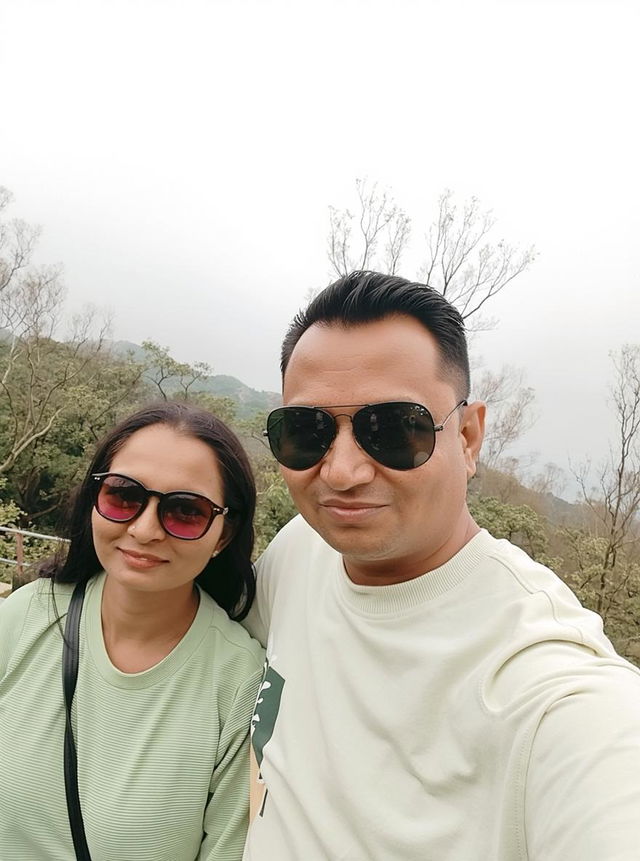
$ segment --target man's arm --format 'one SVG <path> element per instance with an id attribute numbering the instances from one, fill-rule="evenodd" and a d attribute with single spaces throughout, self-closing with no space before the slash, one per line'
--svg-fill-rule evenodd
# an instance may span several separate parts
<path id="1" fill-rule="evenodd" d="M 583 688 L 556 702 L 545 714 L 538 727 L 533 743 L 526 782 L 525 809 L 525 832 L 529 858 L 533 861 L 635 861 L 639 857 L 640 835 L 640 679 L 630 668 L 609 666 L 600 674 L 585 674 Z"/>

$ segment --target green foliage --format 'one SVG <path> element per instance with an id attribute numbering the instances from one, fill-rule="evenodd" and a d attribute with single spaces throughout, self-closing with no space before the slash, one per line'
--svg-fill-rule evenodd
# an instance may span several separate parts
<path id="1" fill-rule="evenodd" d="M 198 406 L 212 413 L 227 424 L 232 425 L 236 422 L 236 405 L 232 399 L 227 397 L 216 397 L 208 392 L 200 391 L 190 395 L 186 400 L 190 403 Z"/>
<path id="2" fill-rule="evenodd" d="M 553 562 L 548 555 L 548 540 L 545 521 L 529 505 L 519 505 L 503 502 L 494 497 L 473 497 L 469 498 L 469 508 L 478 525 L 486 529 L 496 538 L 505 538 L 524 549 L 533 559 L 547 565 L 553 566 Z"/>
<path id="3" fill-rule="evenodd" d="M 263 457 L 259 460 L 254 460 L 254 469 L 258 494 L 256 517 L 255 521 L 256 539 L 255 553 L 256 557 L 263 551 L 274 536 L 297 512 L 286 486 L 274 461 Z"/>
<path id="4" fill-rule="evenodd" d="M 26 580 L 31 579 L 35 563 L 54 552 L 59 543 L 26 536 L 22 536 L 21 542 L 24 565 L 22 571 L 22 578 Z M 12 528 L 17 528 L 19 521 L 23 518 L 24 514 L 12 499 L 6 498 L 6 478 L 0 476 L 0 526 Z M 0 555 L 3 559 L 16 560 L 18 555 L 17 543 L 19 539 L 14 533 L 0 532 Z M 20 573 L 17 566 L 6 562 L 0 562 L 0 583 L 12 583 Z"/>
<path id="5" fill-rule="evenodd" d="M 566 549 L 560 573 L 584 605 L 602 616 L 606 631 L 619 653 L 633 661 L 640 662 L 640 562 L 628 552 L 618 551 L 615 569 L 608 568 L 606 563 L 609 546 L 608 538 L 590 533 L 584 529 L 566 528 L 560 530 Z"/>
<path id="6" fill-rule="evenodd" d="M 15 528 L 22 513 L 13 500 L 6 498 L 6 478 L 0 477 L 0 526 Z M 0 557 L 7 559 L 15 559 L 15 537 L 10 533 L 0 532 Z M 14 567 L 0 561 L 0 582 L 10 582 L 13 574 L 12 567 Z"/>
<path id="7" fill-rule="evenodd" d="M 145 378 L 150 383 L 155 396 L 165 400 L 176 396 L 188 400 L 190 394 L 202 388 L 198 384 L 207 379 L 212 369 L 206 364 L 199 361 L 193 365 L 175 360 L 170 354 L 168 347 L 162 347 L 153 341 L 145 340 L 142 345 L 145 356 Z"/>
<path id="8" fill-rule="evenodd" d="M 114 359 L 105 354 L 93 357 L 66 385 L 60 385 L 55 397 L 55 417 L 45 432 L 38 433 L 17 455 L 6 473 L 8 491 L 22 509 L 20 524 L 37 522 L 40 529 L 55 529 L 58 522 L 57 510 L 69 491 L 81 477 L 96 441 L 125 414 L 131 411 L 139 398 L 144 397 L 145 390 L 141 383 L 141 367 L 133 363 Z M 0 414 L 6 424 L 0 432 L 0 454 L 9 451 L 12 443 L 11 431 L 5 427 L 15 421 L 15 413 L 21 409 L 29 410 L 28 399 L 38 397 L 33 389 L 24 393 L 22 401 L 15 395 L 9 400 L 0 396 Z M 39 374 L 43 378 L 50 373 L 48 385 L 57 386 L 54 367 L 44 366 Z M 67 347 L 59 344 L 62 354 Z"/>
<path id="9" fill-rule="evenodd" d="M 260 442 L 264 439 L 262 435 L 263 431 L 266 427 L 267 416 L 267 412 L 263 411 L 259 411 L 248 418 L 242 418 L 236 421 L 237 432 L 244 437 L 249 437 Z"/>

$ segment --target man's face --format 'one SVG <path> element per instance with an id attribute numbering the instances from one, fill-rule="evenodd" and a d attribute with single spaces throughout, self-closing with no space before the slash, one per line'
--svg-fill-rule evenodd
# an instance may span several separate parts
<path id="1" fill-rule="evenodd" d="M 333 405 L 360 405 L 390 401 L 407 401 L 423 404 L 439 425 L 460 399 L 453 378 L 443 377 L 438 347 L 433 337 L 416 319 L 401 315 L 349 328 L 315 325 L 306 330 L 294 349 L 284 378 L 283 399 L 284 405 L 322 406 L 337 417 L 338 433 L 327 455 L 315 466 L 298 472 L 282 466 L 282 472 L 298 509 L 313 528 L 344 557 L 348 573 L 355 582 L 384 584 L 409 580 L 449 560 L 477 530 L 466 508 L 466 482 L 473 473 L 482 438 L 484 406 L 476 403 L 455 412 L 437 436 L 432 458 L 418 468 L 401 471 L 382 466 L 357 446 L 349 417 L 358 407 L 332 409 Z"/>

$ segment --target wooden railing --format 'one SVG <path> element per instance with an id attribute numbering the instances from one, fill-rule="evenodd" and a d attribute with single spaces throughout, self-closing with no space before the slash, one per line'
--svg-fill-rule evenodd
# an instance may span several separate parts
<path id="1" fill-rule="evenodd" d="M 68 543 L 68 539 L 29 531 L 10 527 L 6 527 L 0 526 L 0 532 L 15 535 L 15 546 L 16 554 L 14 559 L 0 557 L 0 563 L 16 566 L 15 573 L 12 579 L 12 590 L 23 584 L 28 578 L 27 574 L 29 569 L 39 564 L 39 561 L 29 561 L 25 560 L 24 547 L 24 537 L 31 538 L 62 543 Z"/>

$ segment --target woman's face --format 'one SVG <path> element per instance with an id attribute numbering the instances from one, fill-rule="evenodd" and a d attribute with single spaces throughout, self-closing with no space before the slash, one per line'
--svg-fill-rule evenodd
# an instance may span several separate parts
<path id="1" fill-rule="evenodd" d="M 93 508 L 91 517 L 93 540 L 97 556 L 108 577 L 130 589 L 148 592 L 156 592 L 179 589 L 190 589 L 194 579 L 204 568 L 213 554 L 223 546 L 222 536 L 225 517 L 217 515 L 202 539 L 182 540 L 166 534 L 158 518 L 158 498 L 152 496 L 139 517 L 127 523 L 116 523 L 105 519 Z M 139 430 L 128 439 L 114 457 L 108 470 L 134 479 L 150 489 L 165 493 L 173 491 L 189 491 L 203 495 L 222 508 L 225 504 L 223 485 L 216 456 L 209 446 L 196 438 L 182 434 L 165 425 L 157 424 Z"/>

